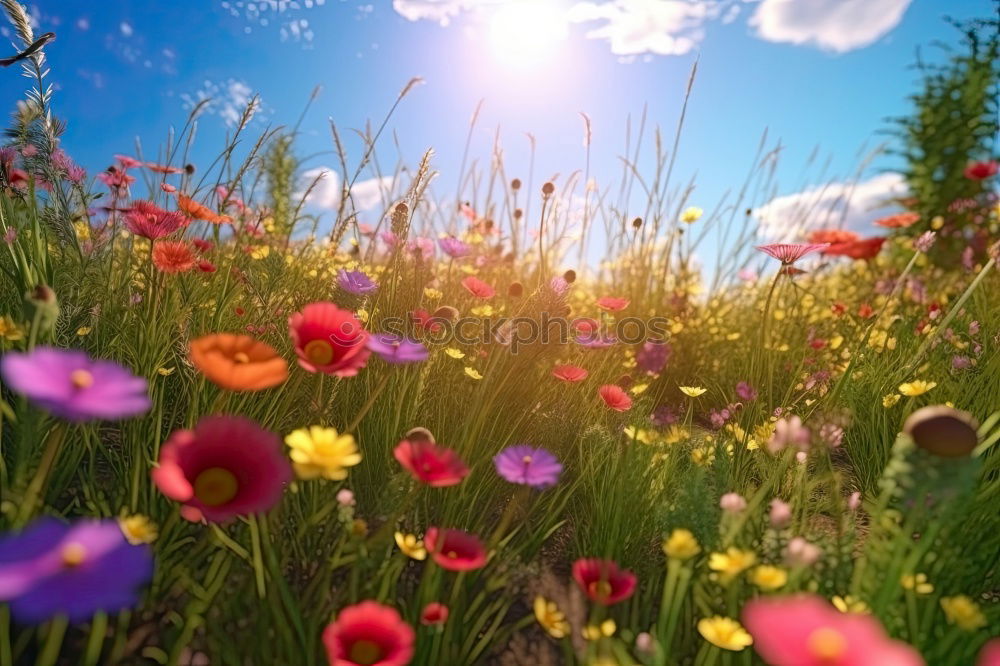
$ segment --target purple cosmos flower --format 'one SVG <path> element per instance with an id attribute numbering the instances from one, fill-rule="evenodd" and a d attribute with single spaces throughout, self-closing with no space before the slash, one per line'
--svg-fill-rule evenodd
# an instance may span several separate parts
<path id="1" fill-rule="evenodd" d="M 82 520 L 68 526 L 53 518 L 41 518 L 20 533 L 0 539 L 0 601 L 9 603 L 14 616 L 18 621 L 31 624 L 41 623 L 58 614 L 66 614 L 71 622 L 83 622 L 99 611 L 114 613 L 134 606 L 138 600 L 137 589 L 150 580 L 153 570 L 153 560 L 148 547 L 129 545 L 115 520 Z"/>
<path id="2" fill-rule="evenodd" d="M 636 362 L 638 367 L 649 374 L 659 374 L 664 368 L 672 353 L 671 347 L 666 342 L 648 341 L 636 352 Z"/>
<path id="3" fill-rule="evenodd" d="M 425 346 L 418 341 L 387 333 L 378 333 L 370 336 L 367 343 L 367 348 L 389 363 L 398 364 L 421 362 L 428 358 L 429 352 Z"/>
<path id="4" fill-rule="evenodd" d="M 466 243 L 454 237 L 448 237 L 439 239 L 438 244 L 443 252 L 452 258 L 458 258 L 466 256 L 471 252 L 470 246 Z"/>
<path id="5" fill-rule="evenodd" d="M 370 278 L 367 274 L 362 271 L 348 271 L 344 269 L 340 269 L 337 280 L 339 287 L 343 290 L 351 294 L 358 295 L 367 294 L 375 291 L 378 287 L 377 283 Z"/>
<path id="6" fill-rule="evenodd" d="M 0 362 L 0 375 L 8 386 L 57 416 L 75 422 L 99 419 L 116 420 L 146 412 L 150 407 L 146 380 L 132 375 L 129 371 L 113 361 L 90 359 L 84 351 L 39 347 L 28 353 L 8 352 Z"/>
<path id="7" fill-rule="evenodd" d="M 554 455 L 542 448 L 536 448 L 529 445 L 516 445 L 505 449 L 495 456 L 494 461 L 497 473 L 506 480 L 512 483 L 530 486 L 538 489 L 542 489 L 555 485 L 558 481 L 563 468 Z"/>

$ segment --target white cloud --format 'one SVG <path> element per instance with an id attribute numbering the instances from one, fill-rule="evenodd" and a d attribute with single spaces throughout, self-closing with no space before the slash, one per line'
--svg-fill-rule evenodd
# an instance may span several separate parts
<path id="1" fill-rule="evenodd" d="M 759 224 L 759 234 L 770 240 L 796 240 L 810 230 L 821 228 L 842 228 L 865 232 L 874 220 L 892 212 L 896 207 L 890 200 L 906 196 L 908 192 L 903 176 L 898 173 L 889 172 L 878 175 L 867 180 L 854 183 L 835 182 L 820 186 L 815 186 L 794 194 L 780 196 L 752 211 Z"/>
<path id="2" fill-rule="evenodd" d="M 126 21 L 122 21 L 119 26 L 121 34 L 125 37 L 131 37 L 134 33 L 134 28 L 130 23 Z"/>
<path id="3" fill-rule="evenodd" d="M 759 38 L 775 42 L 787 42 L 798 45 L 809 44 L 836 52 L 844 52 L 867 46 L 886 34 L 899 23 L 911 0 L 763 0 L 750 19 L 750 25 L 756 28 Z"/>
<path id="4" fill-rule="evenodd" d="M 578 23 L 603 21 L 603 25 L 586 33 L 587 38 L 607 40 L 613 53 L 622 56 L 633 56 L 643 54 L 680 55 L 691 51 L 704 37 L 702 26 L 705 21 L 718 17 L 722 7 L 728 3 L 709 0 L 700 0 L 692 2 L 685 0 L 613 0 L 609 2 L 578 2 L 571 7 L 568 20 Z"/>
<path id="5" fill-rule="evenodd" d="M 435 21 L 443 26 L 447 26 L 453 18 L 464 12 L 474 10 L 482 6 L 493 4 L 498 4 L 499 0 L 393 0 L 393 9 L 399 14 L 410 21 L 427 20 Z"/>
<path id="6" fill-rule="evenodd" d="M 223 82 L 205 81 L 201 89 L 192 94 L 185 93 L 181 95 L 184 110 L 191 110 L 204 100 L 211 100 L 201 108 L 200 113 L 218 115 L 228 127 L 234 127 L 238 125 L 248 105 L 253 101 L 254 105 L 251 111 L 251 118 L 262 112 L 262 104 L 260 98 L 254 98 L 252 89 L 243 81 L 231 78 Z"/>
<path id="7" fill-rule="evenodd" d="M 339 209 L 342 185 L 340 174 L 329 167 L 312 168 L 302 173 L 300 183 L 301 192 L 296 197 L 302 196 L 308 187 L 316 181 L 305 202 L 315 207 L 330 210 Z M 394 181 L 392 176 L 357 181 L 351 189 L 351 197 L 357 211 L 370 211 L 378 208 L 386 201 L 390 200 Z"/>

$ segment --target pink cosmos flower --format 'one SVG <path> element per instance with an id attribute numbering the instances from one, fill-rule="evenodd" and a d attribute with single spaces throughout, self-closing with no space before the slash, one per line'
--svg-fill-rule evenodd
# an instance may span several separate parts
<path id="1" fill-rule="evenodd" d="M 817 596 L 803 595 L 793 597 L 756 599 L 747 603 L 743 612 L 743 623 L 753 637 L 755 649 L 766 662 L 775 666 L 920 666 L 924 663 L 917 651 L 905 643 L 889 638 L 876 618 L 870 615 L 853 613 L 841 613 Z"/>
<path id="2" fill-rule="evenodd" d="M 616 411 L 623 412 L 629 410 L 632 406 L 632 400 L 621 387 L 613 384 L 609 384 L 600 387 L 599 392 L 600 397 L 609 408 Z"/>
<path id="3" fill-rule="evenodd" d="M 494 287 L 474 276 L 468 276 L 462 280 L 462 286 L 468 291 L 475 296 L 482 299 L 488 299 L 493 297 L 496 293 Z"/>
<path id="4" fill-rule="evenodd" d="M 130 209 L 125 216 L 126 227 L 134 234 L 151 240 L 155 240 L 170 234 L 184 226 L 186 222 L 186 218 L 181 213 L 165 211 L 149 201 L 142 200 L 133 202 Z"/>
<path id="5" fill-rule="evenodd" d="M 810 253 L 822 250 L 828 247 L 829 243 L 776 243 L 765 245 L 755 247 L 786 265 L 794 263 L 806 255 Z"/>
<path id="6" fill-rule="evenodd" d="M 600 308 L 610 312 L 615 312 L 623 310 L 629 306 L 630 300 L 626 298 L 608 297 L 608 296 L 597 299 L 596 304 Z"/>
<path id="7" fill-rule="evenodd" d="M 584 380 L 589 374 L 586 369 L 573 365 L 556 365 L 552 371 L 552 375 L 558 379 L 572 383 L 578 382 Z"/>

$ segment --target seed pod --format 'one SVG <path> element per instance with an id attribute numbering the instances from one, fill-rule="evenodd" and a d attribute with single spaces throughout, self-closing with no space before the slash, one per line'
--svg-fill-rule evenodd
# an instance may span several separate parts
<path id="1" fill-rule="evenodd" d="M 184 166 L 184 170 L 187 175 L 192 175 L 196 172 L 196 168 L 193 164 L 189 163 Z"/>
<path id="2" fill-rule="evenodd" d="M 515 282 L 510 283 L 508 290 L 508 295 L 513 298 L 518 298 L 522 296 L 524 290 L 523 285 L 519 282 Z"/>
<path id="3" fill-rule="evenodd" d="M 547 182 L 543 184 L 541 191 L 544 197 L 551 196 L 555 190 L 555 185 L 551 182 Z"/>
<path id="4" fill-rule="evenodd" d="M 569 268 L 563 275 L 563 279 L 569 284 L 575 283 L 577 276 L 575 270 Z"/>
<path id="5" fill-rule="evenodd" d="M 637 217 L 633 219 L 632 224 L 633 228 L 638 229 L 642 227 L 643 221 L 641 217 Z"/>
<path id="6" fill-rule="evenodd" d="M 935 455 L 946 458 L 956 458 L 968 456 L 978 446 L 977 423 L 969 413 L 942 405 L 924 407 L 913 412 L 904 423 L 903 431 L 910 436 L 916 446 Z"/>
<path id="7" fill-rule="evenodd" d="M 522 184 L 520 179 L 518 178 L 514 178 L 511 182 L 511 189 L 516 191 L 520 189 L 521 185 Z"/>
<path id="8" fill-rule="evenodd" d="M 523 215 L 523 210 L 519 208 L 514 210 L 513 215 L 514 219 L 520 219 Z"/>
<path id="9" fill-rule="evenodd" d="M 451 306 L 445 305 L 436 309 L 431 318 L 438 319 L 442 319 L 450 321 L 454 321 L 458 319 L 459 315 L 459 311 Z"/>

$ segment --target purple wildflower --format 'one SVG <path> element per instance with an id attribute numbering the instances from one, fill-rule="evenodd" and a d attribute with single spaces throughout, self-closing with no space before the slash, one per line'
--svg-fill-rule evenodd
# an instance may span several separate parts
<path id="1" fill-rule="evenodd" d="M 665 403 L 656 407 L 649 417 L 651 423 L 658 427 L 663 427 L 675 424 L 680 420 L 675 409 L 670 405 Z"/>
<path id="2" fill-rule="evenodd" d="M 933 245 L 936 239 L 936 233 L 933 231 L 926 231 L 916 239 L 915 239 L 913 244 L 915 249 L 920 252 L 927 253 Z"/>
<path id="3" fill-rule="evenodd" d="M 129 371 L 113 361 L 90 359 L 84 351 L 39 347 L 28 353 L 8 352 L 0 362 L 0 375 L 8 386 L 60 418 L 76 422 L 98 419 L 117 420 L 146 412 L 150 406 L 145 379 L 132 375 Z"/>
<path id="4" fill-rule="evenodd" d="M 737 395 L 743 400 L 747 402 L 751 402 L 757 399 L 758 393 L 747 381 L 739 381 L 735 388 Z"/>
<path id="5" fill-rule="evenodd" d="M 671 355 L 672 351 L 671 347 L 665 342 L 647 341 L 639 349 L 636 353 L 636 362 L 638 367 L 647 373 L 652 374 L 658 374 L 662 372 Z"/>
<path id="6" fill-rule="evenodd" d="M 368 294 L 376 290 L 379 286 L 367 274 L 362 271 L 348 271 L 344 269 L 340 269 L 337 280 L 340 288 L 348 293 L 356 295 Z"/>
<path id="7" fill-rule="evenodd" d="M 466 256 L 471 252 L 470 246 L 466 243 L 454 237 L 449 236 L 444 238 L 439 239 L 438 244 L 443 252 L 452 258 L 458 258 Z"/>
<path id="8" fill-rule="evenodd" d="M 138 600 L 137 589 L 150 580 L 153 569 L 153 560 L 148 547 L 129 545 L 115 520 L 82 520 L 68 526 L 52 518 L 41 518 L 20 533 L 0 539 L 0 601 L 9 603 L 14 616 L 18 621 L 31 624 L 41 623 L 59 614 L 66 614 L 71 622 L 83 622 L 99 611 L 114 613 L 134 606 Z"/>
<path id="9" fill-rule="evenodd" d="M 512 483 L 530 486 L 538 489 L 542 489 L 555 485 L 558 481 L 563 468 L 554 455 L 542 448 L 536 448 L 529 445 L 516 445 L 505 449 L 495 456 L 494 461 L 497 473 L 506 480 Z"/>
<path id="10" fill-rule="evenodd" d="M 772 453 L 777 453 L 788 447 L 794 447 L 802 451 L 808 448 L 811 437 L 810 431 L 804 426 L 800 417 L 792 416 L 787 419 L 781 418 L 775 424 L 775 430 L 767 444 L 768 450 Z"/>
<path id="11" fill-rule="evenodd" d="M 385 361 L 394 364 L 405 364 L 425 361 L 430 353 L 425 346 L 418 341 L 396 335 L 384 333 L 379 333 L 369 337 L 367 344 L 368 349 L 375 353 Z"/>

